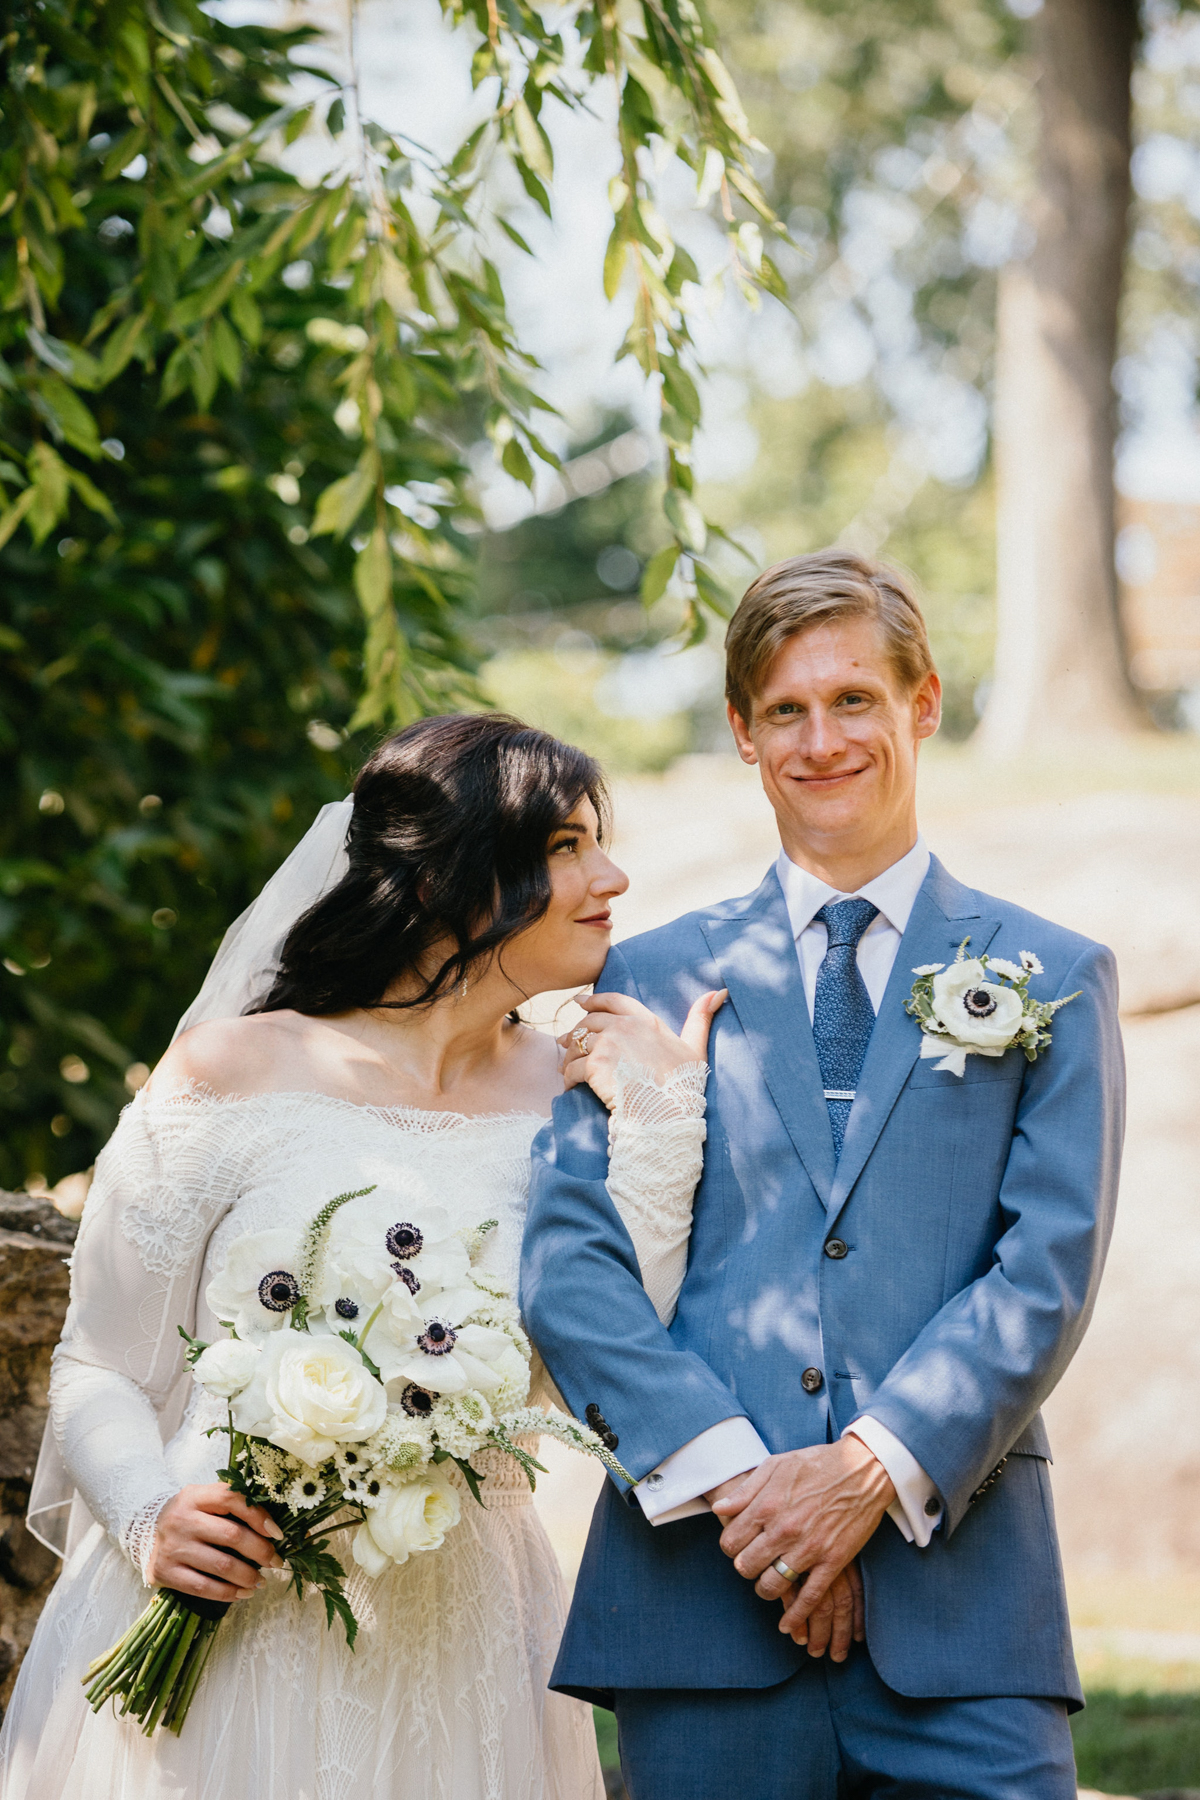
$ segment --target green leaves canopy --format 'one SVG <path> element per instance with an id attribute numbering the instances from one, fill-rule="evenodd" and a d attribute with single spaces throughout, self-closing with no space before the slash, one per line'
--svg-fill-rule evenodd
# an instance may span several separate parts
<path id="1" fill-rule="evenodd" d="M 692 499 L 688 448 L 699 416 L 685 301 L 695 272 L 654 210 L 651 145 L 667 143 L 722 207 L 737 281 L 773 281 L 748 213 L 773 225 L 752 174 L 752 147 L 706 22 L 689 0 L 579 7 L 567 34 L 548 31 L 530 6 L 445 3 L 445 11 L 477 39 L 473 73 L 492 101 L 484 122 L 448 163 L 360 116 L 355 79 L 339 84 L 308 68 L 312 32 L 227 26 L 187 0 L 16 0 L 0 43 L 0 749 L 12 801 L 0 826 L 0 934 L 5 962 L 0 1106 L 7 1114 L 0 1183 L 77 1168 L 91 1158 L 140 1064 L 154 1060 L 221 933 L 360 757 L 347 735 L 478 700 L 461 627 L 470 588 L 474 501 L 465 448 L 483 430 L 509 472 L 526 481 L 550 454 L 537 430 L 536 367 L 514 339 L 499 272 L 484 250 L 490 166 L 508 156 L 537 204 L 549 207 L 554 173 L 545 102 L 581 106 L 598 82 L 617 89 L 620 161 L 607 279 L 634 286 L 634 316 L 626 348 L 661 386 L 676 580 L 717 607 L 723 596 L 703 557 L 710 531 Z M 285 148 L 307 133 L 328 173 L 307 184 L 287 171 Z"/>

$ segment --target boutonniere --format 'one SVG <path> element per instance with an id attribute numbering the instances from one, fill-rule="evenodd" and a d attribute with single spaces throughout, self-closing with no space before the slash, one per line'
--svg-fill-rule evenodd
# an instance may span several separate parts
<path id="1" fill-rule="evenodd" d="M 1051 1002 L 1036 1001 L 1027 991 L 1032 977 L 1044 973 L 1042 964 L 1033 952 L 1021 951 L 1019 964 L 1002 958 L 966 957 L 967 937 L 960 946 L 954 964 L 923 964 L 912 971 L 917 977 L 905 1009 L 920 1022 L 922 1031 L 921 1060 L 939 1059 L 937 1069 L 963 1077 L 968 1054 L 998 1057 L 1019 1046 L 1030 1063 L 1052 1042 L 1050 1023 L 1057 1010 L 1079 995 L 1075 994 Z"/>

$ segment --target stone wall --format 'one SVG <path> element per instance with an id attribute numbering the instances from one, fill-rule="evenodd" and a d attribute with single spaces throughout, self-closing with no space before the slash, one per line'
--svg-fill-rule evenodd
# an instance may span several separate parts
<path id="1" fill-rule="evenodd" d="M 51 1353 L 59 1336 L 68 1298 L 67 1258 L 78 1228 L 45 1199 L 0 1192 L 0 1713 L 6 1703 L 37 1618 L 59 1568 L 58 1559 L 25 1530 L 24 1520 L 34 1467 L 45 1421 Z"/>

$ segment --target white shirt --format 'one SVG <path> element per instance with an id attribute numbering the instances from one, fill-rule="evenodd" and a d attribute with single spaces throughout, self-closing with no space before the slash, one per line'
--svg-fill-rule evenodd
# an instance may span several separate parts
<path id="1" fill-rule="evenodd" d="M 874 1010 L 878 1012 L 911 911 L 929 868 L 930 852 L 919 834 L 911 851 L 851 895 L 838 892 L 796 864 L 781 849 L 776 866 L 796 944 L 810 1021 L 814 1013 L 816 978 L 828 944 L 827 928 L 813 917 L 827 902 L 859 897 L 870 900 L 879 912 L 857 944 L 857 963 Z M 749 1420 L 739 1416 L 721 1422 L 682 1446 L 634 1487 L 645 1516 L 656 1526 L 711 1510 L 702 1496 L 723 1481 L 760 1464 L 770 1453 Z M 906 1540 L 925 1548 L 943 1515 L 934 1484 L 912 1454 L 883 1423 L 866 1414 L 846 1429 L 861 1439 L 883 1465 L 898 1493 L 888 1512 Z M 931 1499 L 939 1502 L 933 1514 L 925 1510 Z"/>

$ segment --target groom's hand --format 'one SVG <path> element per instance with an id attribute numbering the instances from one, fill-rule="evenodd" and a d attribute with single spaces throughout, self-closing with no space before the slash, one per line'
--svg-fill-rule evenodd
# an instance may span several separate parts
<path id="1" fill-rule="evenodd" d="M 766 1600 L 783 1598 L 791 1589 L 779 1629 L 794 1637 L 813 1615 L 824 1617 L 824 1602 L 838 1576 L 850 1565 L 878 1526 L 897 1493 L 884 1468 L 860 1440 L 851 1435 L 837 1442 L 772 1456 L 748 1474 L 708 1495 L 716 1515 L 726 1522 L 720 1544 L 740 1574 L 756 1583 L 756 1592 Z M 804 1584 L 795 1588 L 771 1566 L 777 1558 L 808 1576 Z"/>

